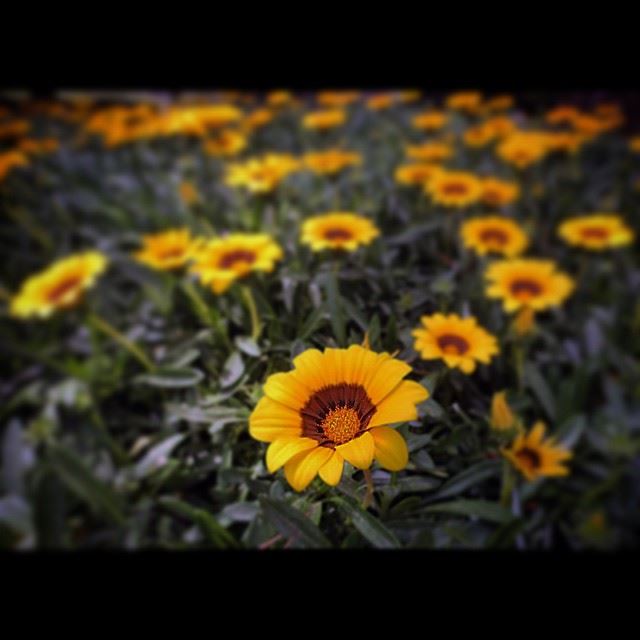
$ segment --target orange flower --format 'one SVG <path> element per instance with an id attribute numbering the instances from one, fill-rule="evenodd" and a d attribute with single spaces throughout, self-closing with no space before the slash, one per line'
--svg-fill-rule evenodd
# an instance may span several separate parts
<path id="1" fill-rule="evenodd" d="M 26 120 L 12 120 L 5 123 L 0 123 L 0 139 L 5 138 L 10 138 L 22 136 L 26 134 L 30 130 L 31 126 L 30 122 Z"/>
<path id="2" fill-rule="evenodd" d="M 516 124 L 507 115 L 500 115 L 487 119 L 484 123 L 484 127 L 493 134 L 494 137 L 499 138 L 503 138 L 514 132 L 516 128 Z"/>
<path id="3" fill-rule="evenodd" d="M 59 141 L 54 138 L 49 138 L 35 139 L 25 138 L 20 141 L 18 145 L 19 150 L 25 153 L 32 153 L 37 155 L 45 153 L 55 152 L 59 147 Z"/>
<path id="4" fill-rule="evenodd" d="M 520 131 L 512 134 L 499 144 L 496 151 L 499 157 L 520 169 L 523 169 L 539 161 L 545 156 L 548 151 L 548 137 L 546 133 L 534 131 Z"/>
<path id="5" fill-rule="evenodd" d="M 572 124 L 581 114 L 580 110 L 571 105 L 559 105 L 546 113 L 545 118 L 546 122 L 553 125 L 562 124 Z"/>
<path id="6" fill-rule="evenodd" d="M 482 95 L 480 92 L 470 91 L 465 92 L 459 92 L 449 95 L 446 100 L 446 106 L 450 109 L 454 110 L 465 111 L 472 114 L 476 113 L 480 110 L 482 101 Z"/>
<path id="7" fill-rule="evenodd" d="M 432 198 L 437 203 L 449 207 L 464 207 L 478 202 L 482 194 L 482 182 L 474 175 L 467 172 L 456 171 L 452 172 L 448 171 L 442 171 L 435 174 L 425 185 L 425 190 Z"/>
<path id="8" fill-rule="evenodd" d="M 254 111 L 247 115 L 242 122 L 242 126 L 245 130 L 250 131 L 260 128 L 271 122 L 274 116 L 273 112 L 266 108 L 262 108 Z"/>
<path id="9" fill-rule="evenodd" d="M 520 190 L 519 186 L 515 182 L 505 181 L 497 178 L 490 177 L 482 179 L 482 200 L 484 204 L 493 207 L 500 207 L 510 204 L 519 198 Z"/>
<path id="10" fill-rule="evenodd" d="M 493 131 L 485 125 L 483 124 L 468 128 L 463 135 L 463 139 L 466 145 L 473 147 L 481 147 L 486 145 L 492 141 L 495 137 Z"/>
<path id="11" fill-rule="evenodd" d="M 303 119 L 303 127 L 316 130 L 328 130 L 344 124 L 346 117 L 346 113 L 342 110 L 335 109 L 331 110 L 323 110 L 311 112 L 305 115 Z"/>
<path id="12" fill-rule="evenodd" d="M 391 94 L 379 94 L 371 96 L 366 102 L 366 106 L 370 109 L 374 111 L 378 111 L 387 109 L 393 106 L 395 102 L 395 97 Z"/>
<path id="13" fill-rule="evenodd" d="M 401 184 L 408 185 L 425 185 L 434 175 L 442 170 L 440 165 L 433 163 L 412 163 L 397 167 L 394 176 L 396 181 Z"/>
<path id="14" fill-rule="evenodd" d="M 360 97 L 360 93 L 356 91 L 323 91 L 318 94 L 316 98 L 319 104 L 326 107 L 344 107 L 356 101 Z"/>
<path id="15" fill-rule="evenodd" d="M 502 95 L 499 95 L 487 100 L 484 104 L 484 110 L 488 112 L 505 111 L 513 107 L 514 105 L 514 100 L 513 96 L 506 94 Z"/>
<path id="16" fill-rule="evenodd" d="M 284 90 L 271 91 L 271 92 L 267 94 L 266 100 L 269 105 L 273 107 L 282 107 L 287 105 L 291 103 L 293 99 L 291 92 Z"/>
<path id="17" fill-rule="evenodd" d="M 427 142 L 420 145 L 408 145 L 405 147 L 406 155 L 411 159 L 429 162 L 440 162 L 447 159 L 453 155 L 453 149 L 449 144 L 438 142 Z"/>
<path id="18" fill-rule="evenodd" d="M 427 131 L 433 131 L 441 129 L 445 124 L 448 118 L 446 114 L 440 111 L 427 111 L 416 115 L 412 119 L 412 123 L 415 128 Z"/>
<path id="19" fill-rule="evenodd" d="M 238 131 L 230 129 L 223 129 L 215 137 L 207 139 L 204 144 L 204 150 L 208 155 L 215 156 L 231 157 L 236 155 L 245 148 L 247 144 L 247 140 L 246 136 Z"/>
<path id="20" fill-rule="evenodd" d="M 4 153 L 0 153 L 0 182 L 6 178 L 12 168 L 19 166 L 23 166 L 28 164 L 28 159 L 24 154 L 18 151 L 12 150 Z"/>
<path id="21" fill-rule="evenodd" d="M 343 151 L 339 149 L 330 149 L 320 152 L 309 152 L 303 156 L 302 161 L 305 166 L 316 173 L 330 175 L 335 174 L 347 167 L 360 165 L 362 162 L 362 158 L 360 154 L 352 152 Z"/>

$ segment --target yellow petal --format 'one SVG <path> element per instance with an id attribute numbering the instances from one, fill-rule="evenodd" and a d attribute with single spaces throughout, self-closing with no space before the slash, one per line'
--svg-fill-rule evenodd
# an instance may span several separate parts
<path id="1" fill-rule="evenodd" d="M 308 451 L 303 451 L 295 456 L 285 464 L 284 469 L 286 479 L 294 490 L 298 491 L 302 491 L 310 484 L 317 474 L 319 470 L 329 459 L 333 454 L 333 450 L 327 447 L 317 447 Z"/>
<path id="2" fill-rule="evenodd" d="M 264 393 L 272 399 L 297 411 L 305 404 L 310 395 L 309 390 L 302 384 L 298 380 L 298 376 L 294 370 L 286 373 L 280 373 L 274 374 L 269 377 L 264 385 Z"/>
<path id="3" fill-rule="evenodd" d="M 368 469 L 371 465 L 373 460 L 375 447 L 373 438 L 368 431 L 362 435 L 344 444 L 340 445 L 336 448 L 340 455 L 355 467 L 361 469 Z"/>
<path id="4" fill-rule="evenodd" d="M 367 378 L 364 384 L 367 394 L 373 403 L 377 405 L 398 385 L 407 374 L 411 372 L 411 367 L 404 362 L 390 357 L 386 354 L 379 354 L 377 366 L 373 370 L 373 374 Z"/>
<path id="5" fill-rule="evenodd" d="M 273 441 L 268 447 L 266 455 L 266 461 L 267 467 L 270 473 L 274 473 L 294 456 L 303 451 L 318 446 L 318 442 L 314 439 L 295 436 L 286 436 Z"/>
<path id="6" fill-rule="evenodd" d="M 415 420 L 417 417 L 417 410 L 415 405 L 427 399 L 430 396 L 428 390 L 418 383 L 413 381 L 402 381 L 382 402 L 378 407 L 369 424 L 369 428 L 399 422 Z"/>
<path id="7" fill-rule="evenodd" d="M 408 460 L 408 449 L 405 441 L 398 431 L 389 427 L 378 427 L 370 430 L 375 444 L 375 458 L 383 468 L 392 471 L 398 471 L 406 467 Z"/>
<path id="8" fill-rule="evenodd" d="M 269 442 L 285 436 L 299 436 L 301 432 L 302 421 L 300 415 L 288 407 L 277 402 L 266 396 L 262 397 L 249 418 L 249 432 L 252 437 L 259 441 Z"/>
<path id="9" fill-rule="evenodd" d="M 324 482 L 331 486 L 336 486 L 340 481 L 343 472 L 344 460 L 342 456 L 336 450 L 329 459 L 319 470 L 319 474 Z"/>

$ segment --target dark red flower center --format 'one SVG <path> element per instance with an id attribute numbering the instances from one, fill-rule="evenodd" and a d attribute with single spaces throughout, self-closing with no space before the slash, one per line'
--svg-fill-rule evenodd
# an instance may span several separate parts
<path id="1" fill-rule="evenodd" d="M 256 255 L 254 252 L 240 249 L 229 252 L 223 255 L 219 261 L 218 266 L 223 269 L 230 269 L 239 262 L 243 262 L 250 265 L 254 263 L 256 259 Z"/>
<path id="2" fill-rule="evenodd" d="M 349 240 L 353 237 L 351 232 L 347 229 L 339 227 L 334 227 L 326 230 L 324 234 L 325 239 L 330 240 Z"/>
<path id="3" fill-rule="evenodd" d="M 60 282 L 47 293 L 47 297 L 48 301 L 54 304 L 64 297 L 67 293 L 77 287 L 82 282 L 82 278 L 78 276 L 72 276 Z"/>
<path id="4" fill-rule="evenodd" d="M 444 334 L 438 338 L 438 344 L 444 353 L 450 355 L 462 355 L 468 351 L 470 347 L 468 341 L 459 335 L 449 334 Z"/>
<path id="5" fill-rule="evenodd" d="M 525 447 L 515 453 L 515 456 L 526 466 L 530 469 L 536 469 L 540 467 L 542 462 L 541 458 L 539 454 L 536 450 L 526 447 Z"/>

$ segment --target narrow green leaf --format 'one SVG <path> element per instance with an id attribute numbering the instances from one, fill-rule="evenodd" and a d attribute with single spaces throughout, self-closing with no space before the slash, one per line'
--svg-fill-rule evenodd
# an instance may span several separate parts
<path id="1" fill-rule="evenodd" d="M 185 388 L 197 385 L 204 377 L 203 371 L 190 367 L 178 368 L 171 368 L 167 367 L 158 369 L 153 373 L 142 374 L 135 377 L 133 382 L 140 384 L 163 388 Z"/>
<path id="2" fill-rule="evenodd" d="M 331 499 L 351 520 L 354 526 L 366 540 L 370 542 L 375 548 L 384 548 L 389 549 L 402 547 L 396 536 L 381 522 L 369 513 L 361 508 L 353 499 L 346 497 L 342 498 L 336 497 Z"/>
<path id="3" fill-rule="evenodd" d="M 239 380 L 245 371 L 244 363 L 238 351 L 235 351 L 229 356 L 224 364 L 222 373 L 220 377 L 220 383 L 222 388 L 226 388 L 231 386 Z"/>
<path id="4" fill-rule="evenodd" d="M 537 367 L 530 362 L 526 362 L 524 366 L 524 376 L 526 385 L 530 388 L 540 403 L 550 419 L 554 420 L 556 416 L 556 409 L 554 397 L 547 383 Z"/>
<path id="5" fill-rule="evenodd" d="M 491 522 L 495 522 L 501 524 L 508 522 L 512 516 L 509 510 L 498 503 L 484 500 L 466 500 L 462 499 L 449 502 L 435 504 L 422 509 L 422 513 L 444 513 L 467 516 L 474 516 Z"/>
<path id="6" fill-rule="evenodd" d="M 327 298 L 327 303 L 330 314 L 330 321 L 337 341 L 339 346 L 345 346 L 346 340 L 346 329 L 339 289 L 338 281 L 336 273 L 332 272 L 327 275 L 325 283 Z"/>
<path id="7" fill-rule="evenodd" d="M 440 489 L 428 497 L 429 501 L 442 498 L 455 496 L 460 494 L 490 477 L 499 475 L 502 469 L 502 464 L 500 460 L 486 460 L 478 463 L 466 469 L 446 482 Z"/>

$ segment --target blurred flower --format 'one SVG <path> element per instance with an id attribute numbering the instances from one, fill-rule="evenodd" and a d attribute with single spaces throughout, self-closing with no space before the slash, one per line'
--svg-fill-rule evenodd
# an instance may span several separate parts
<path id="1" fill-rule="evenodd" d="M 571 218 L 561 223 L 558 229 L 559 236 L 569 244 L 591 250 L 599 251 L 631 244 L 634 239 L 634 232 L 618 214 L 592 214 L 590 215 Z"/>
<path id="2" fill-rule="evenodd" d="M 518 131 L 510 135 L 501 142 L 496 149 L 497 155 L 505 161 L 521 169 L 525 168 L 542 159 L 546 154 L 548 150 L 548 138 L 546 133 L 533 131 Z"/>
<path id="3" fill-rule="evenodd" d="M 397 167 L 394 176 L 396 181 L 401 184 L 410 185 L 424 185 L 437 173 L 443 170 L 439 164 L 431 163 L 413 163 L 402 165 Z"/>
<path id="4" fill-rule="evenodd" d="M 46 318 L 52 315 L 55 311 L 72 307 L 81 300 L 85 292 L 93 286 L 98 276 L 104 272 L 108 263 L 107 257 L 101 253 L 94 251 L 88 251 L 83 253 L 72 255 L 57 261 L 44 270 L 29 277 L 22 285 L 19 291 L 13 298 L 10 305 L 10 314 L 15 317 L 22 318 L 34 317 Z"/>
<path id="5" fill-rule="evenodd" d="M 426 184 L 425 189 L 436 203 L 449 207 L 464 207 L 475 203 L 480 200 L 482 193 L 482 183 L 476 176 L 468 172 L 454 171 L 444 171 L 436 173 Z"/>
<path id="6" fill-rule="evenodd" d="M 223 293 L 237 280 L 246 276 L 253 271 L 272 272 L 276 262 L 282 258 L 283 254 L 281 247 L 267 234 L 254 234 L 234 233 L 227 236 L 210 240 L 201 246 L 194 254 L 194 262 L 189 271 L 197 275 L 202 285 L 211 287 L 214 293 L 218 294 Z"/>
<path id="7" fill-rule="evenodd" d="M 200 199 L 200 195 L 196 187 L 192 182 L 188 181 L 182 181 L 179 187 L 180 196 L 184 203 L 188 205 L 192 205 Z"/>
<path id="8" fill-rule="evenodd" d="M 590 114 L 582 114 L 573 120 L 573 124 L 574 129 L 588 138 L 593 138 L 606 131 L 612 127 L 610 122 Z"/>
<path id="9" fill-rule="evenodd" d="M 547 145 L 550 151 L 557 151 L 574 153 L 578 151 L 587 139 L 579 133 L 567 131 L 559 131 L 557 132 L 549 132 L 547 135 Z"/>
<path id="10" fill-rule="evenodd" d="M 463 133 L 463 140 L 467 146 L 476 147 L 484 146 L 493 141 L 495 137 L 493 130 L 484 124 L 480 124 L 469 128 Z"/>
<path id="11" fill-rule="evenodd" d="M 433 315 L 421 317 L 422 327 L 412 330 L 412 335 L 416 338 L 414 346 L 423 359 L 442 359 L 449 368 L 460 368 L 466 375 L 475 372 L 477 362 L 488 364 L 493 356 L 499 353 L 499 348 L 496 338 L 478 325 L 476 318 L 472 317 L 462 318 L 456 314 L 443 315 L 439 312 Z"/>
<path id="12" fill-rule="evenodd" d="M 472 249 L 479 255 L 485 255 L 489 253 L 496 253 L 508 257 L 514 257 L 522 253 L 526 248 L 529 242 L 528 237 L 520 225 L 511 219 L 498 216 L 486 216 L 467 220 L 460 226 L 460 234 L 465 247 Z"/>
<path id="13" fill-rule="evenodd" d="M 530 334 L 535 329 L 535 312 L 531 307 L 525 306 L 518 311 L 513 322 L 513 330 L 517 336 L 522 337 Z"/>
<path id="14" fill-rule="evenodd" d="M 640 153 L 640 135 L 637 135 L 632 137 L 629 141 L 629 148 L 632 152 L 639 153 Z"/>
<path id="15" fill-rule="evenodd" d="M 580 117 L 581 111 L 573 105 L 559 105 L 545 113 L 545 119 L 547 123 L 552 125 L 565 124 L 573 124 L 576 119 Z"/>
<path id="16" fill-rule="evenodd" d="M 349 166 L 356 166 L 362 164 L 362 156 L 358 153 L 340 150 L 341 149 L 328 149 L 324 151 L 310 152 L 305 154 L 302 159 L 303 165 L 315 172 L 319 174 L 334 174 Z"/>
<path id="17" fill-rule="evenodd" d="M 512 312 L 524 307 L 530 307 L 536 311 L 559 305 L 572 293 L 575 285 L 573 279 L 564 273 L 556 271 L 556 264 L 550 260 L 526 258 L 517 258 L 494 262 L 488 267 L 485 276 L 488 281 L 486 295 L 491 298 L 501 298 L 505 312 Z"/>
<path id="18" fill-rule="evenodd" d="M 453 155 L 453 149 L 450 144 L 439 142 L 427 142 L 420 145 L 406 145 L 405 151 L 408 158 L 427 162 L 440 162 L 445 160 Z"/>
<path id="19" fill-rule="evenodd" d="M 316 99 L 319 104 L 326 107 L 344 107 L 358 100 L 360 96 L 360 92 L 354 91 L 325 91 L 318 93 Z"/>
<path id="20" fill-rule="evenodd" d="M 538 420 L 529 433 L 518 435 L 510 446 L 502 449 L 503 455 L 512 463 L 515 468 L 521 472 L 528 481 L 532 481 L 542 477 L 567 476 L 570 470 L 564 465 L 573 456 L 572 452 L 557 444 L 554 438 L 543 439 L 546 429 L 544 422 Z"/>
<path id="21" fill-rule="evenodd" d="M 293 97 L 290 91 L 282 90 L 276 90 L 268 93 L 266 99 L 267 104 L 273 107 L 280 107 L 285 106 L 289 104 L 293 101 Z"/>
<path id="22" fill-rule="evenodd" d="M 487 112 L 505 111 L 512 108 L 514 105 L 514 100 L 513 96 L 506 94 L 498 95 L 486 100 L 482 106 L 483 110 Z"/>
<path id="23" fill-rule="evenodd" d="M 242 151 L 247 145 L 247 137 L 242 133 L 232 129 L 223 129 L 213 137 L 206 139 L 204 143 L 204 149 L 207 154 L 212 156 L 231 157 L 236 155 Z"/>
<path id="24" fill-rule="evenodd" d="M 321 251 L 325 249 L 331 249 L 349 251 L 355 251 L 360 245 L 368 245 L 379 235 L 379 231 L 373 222 L 366 218 L 357 214 L 341 212 L 331 212 L 309 218 L 304 221 L 302 227 L 301 242 L 310 246 L 313 251 Z"/>
<path id="25" fill-rule="evenodd" d="M 201 241 L 192 237 L 189 229 L 184 228 L 180 229 L 170 229 L 158 233 L 146 235 L 142 237 L 143 248 L 134 254 L 134 258 L 147 266 L 160 270 L 173 270 L 184 266 L 188 261 L 192 259 L 199 246 Z"/>
<path id="26" fill-rule="evenodd" d="M 262 108 L 253 111 L 242 120 L 241 126 L 246 131 L 251 132 L 266 125 L 273 120 L 274 114 L 270 109 Z"/>
<path id="27" fill-rule="evenodd" d="M 500 207 L 510 204 L 519 198 L 520 194 L 520 189 L 517 183 L 492 177 L 482 178 L 482 202 L 487 205 L 493 207 Z"/>
<path id="28" fill-rule="evenodd" d="M 472 114 L 476 113 L 480 110 L 482 102 L 482 95 L 480 92 L 471 91 L 467 92 L 459 92 L 449 95 L 446 100 L 446 106 L 450 109 L 462 111 L 465 111 Z"/>
<path id="29" fill-rule="evenodd" d="M 514 415 L 506 399 L 506 391 L 501 391 L 493 394 L 491 405 L 491 410 L 490 421 L 491 427 L 499 431 L 504 431 L 509 430 L 515 426 L 516 420 Z"/>
<path id="30" fill-rule="evenodd" d="M 340 481 L 345 460 L 358 469 L 368 470 L 375 459 L 384 469 L 397 472 L 408 464 L 408 451 L 406 443 L 398 431 L 385 425 L 414 420 L 418 417 L 416 405 L 429 397 L 428 391 L 416 382 L 402 379 L 412 371 L 410 366 L 386 353 L 379 354 L 358 345 L 353 345 L 346 349 L 309 349 L 293 359 L 294 369 L 288 372 L 272 374 L 264 385 L 264 395 L 249 418 L 249 433 L 257 440 L 270 443 L 266 455 L 267 469 L 273 474 L 283 465 L 286 479 L 296 491 L 302 491 L 311 483 L 318 473 L 325 483 L 335 487 Z"/>
<path id="31" fill-rule="evenodd" d="M 410 103 L 418 101 L 422 97 L 422 93 L 420 90 L 411 89 L 407 90 L 403 90 L 398 92 L 398 101 L 402 103 Z"/>
<path id="32" fill-rule="evenodd" d="M 288 175 L 299 168 L 300 164 L 294 157 L 288 154 L 280 154 L 272 153 L 260 158 L 253 158 L 241 163 L 233 163 L 228 166 L 225 181 L 228 185 L 244 187 L 253 193 L 267 193 L 274 190 Z"/>
<path id="33" fill-rule="evenodd" d="M 505 138 L 516 130 L 516 124 L 507 115 L 499 115 L 486 119 L 483 125 L 486 130 L 491 132 L 495 138 Z"/>
<path id="34" fill-rule="evenodd" d="M 12 150 L 0 154 L 0 182 L 2 182 L 14 167 L 28 165 L 29 161 L 25 155 L 18 151 Z"/>
<path id="35" fill-rule="evenodd" d="M 387 109 L 391 107 L 395 104 L 396 100 L 395 95 L 388 93 L 384 94 L 380 94 L 374 95 L 367 99 L 366 103 L 365 103 L 368 108 L 374 111 L 378 111 Z"/>
<path id="36" fill-rule="evenodd" d="M 441 129 L 446 124 L 448 117 L 443 111 L 427 111 L 416 115 L 412 119 L 412 125 L 418 129 L 428 131 L 433 131 Z"/>
<path id="37" fill-rule="evenodd" d="M 24 153 L 30 153 L 36 155 L 55 152 L 59 148 L 60 144 L 58 140 L 54 138 L 43 138 L 39 139 L 25 138 L 18 143 L 18 150 Z"/>
<path id="38" fill-rule="evenodd" d="M 334 109 L 332 110 L 324 110 L 311 112 L 305 115 L 302 122 L 304 127 L 308 129 L 321 130 L 331 129 L 343 124 L 346 119 L 346 113 L 342 110 Z"/>
<path id="39" fill-rule="evenodd" d="M 31 127 L 29 120 L 17 119 L 15 120 L 11 120 L 5 123 L 0 123 L 0 139 L 7 138 L 15 138 L 26 135 Z"/>

